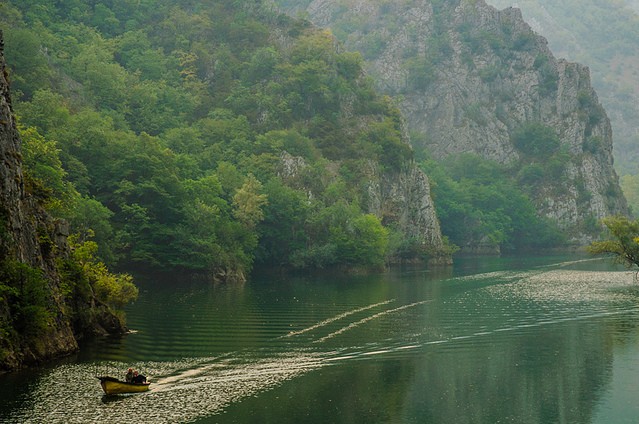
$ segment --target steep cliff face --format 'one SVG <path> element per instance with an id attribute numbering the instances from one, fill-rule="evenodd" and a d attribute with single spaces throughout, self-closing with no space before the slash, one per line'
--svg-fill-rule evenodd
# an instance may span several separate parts
<path id="1" fill-rule="evenodd" d="M 513 175 L 539 158 L 532 158 L 512 140 L 532 122 L 551 129 L 559 138 L 562 166 L 552 178 L 539 178 L 530 192 L 540 213 L 557 221 L 576 242 L 586 242 L 596 230 L 595 220 L 607 215 L 628 213 L 613 166 L 611 125 L 590 83 L 589 71 L 585 66 L 556 59 L 548 48 L 546 40 L 533 32 L 518 10 L 511 8 L 499 11 L 480 0 L 452 0 L 444 1 L 406 0 L 397 2 L 314 0 L 305 8 L 311 20 L 320 25 L 331 27 L 349 48 L 361 51 L 368 62 L 368 71 L 386 93 L 401 96 L 401 105 L 410 129 L 423 135 L 415 148 L 428 150 L 436 159 L 460 153 L 473 153 L 511 167 Z"/>
<path id="2" fill-rule="evenodd" d="M 78 349 L 77 338 L 90 331 L 122 332 L 123 328 L 116 317 L 94 302 L 87 304 L 69 304 L 61 291 L 61 280 L 56 261 L 67 256 L 69 251 L 66 241 L 68 227 L 64 222 L 52 219 L 40 205 L 37 198 L 25 189 L 25 179 L 22 169 L 21 144 L 11 105 L 8 76 L 5 66 L 3 37 L 0 31 L 0 160 L 2 164 L 0 170 L 0 265 L 2 276 L 0 283 L 0 371 L 14 368 L 72 352 Z M 36 334 L 20 334 L 20 324 L 35 318 L 28 314 L 37 314 L 28 302 L 33 302 L 37 296 L 42 311 L 46 311 L 46 327 Z M 87 310 L 93 310 L 93 319 L 90 328 L 73 328 L 78 323 L 71 318 Z"/>

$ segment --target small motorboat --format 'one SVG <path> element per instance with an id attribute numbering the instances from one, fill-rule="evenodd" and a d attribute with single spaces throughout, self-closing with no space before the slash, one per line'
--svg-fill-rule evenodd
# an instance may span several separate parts
<path id="1" fill-rule="evenodd" d="M 100 381 L 101 386 L 104 391 L 107 395 L 134 393 L 144 392 L 149 390 L 150 383 L 147 382 L 143 383 L 129 383 L 110 376 L 105 376 L 101 377 L 97 377 Z"/>

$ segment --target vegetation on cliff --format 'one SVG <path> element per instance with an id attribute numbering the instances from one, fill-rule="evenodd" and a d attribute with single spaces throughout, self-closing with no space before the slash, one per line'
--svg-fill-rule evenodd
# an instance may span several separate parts
<path id="1" fill-rule="evenodd" d="M 636 133 L 636 123 L 639 118 L 639 109 L 634 100 L 639 92 L 639 78 L 635 70 L 639 59 L 637 52 L 639 40 L 639 15 L 629 0 L 602 2 L 594 0 L 567 1 L 537 0 L 523 0 L 515 2 L 508 0 L 487 0 L 498 8 L 510 7 L 515 4 L 520 8 L 525 19 L 530 22 L 533 29 L 548 39 L 550 47 L 557 56 L 587 64 L 592 71 L 593 82 L 610 117 L 614 127 L 616 168 L 621 175 L 637 175 L 635 164 L 638 158 L 636 146 L 639 139 Z"/>
<path id="2" fill-rule="evenodd" d="M 67 243 L 67 223 L 53 217 L 54 211 L 68 210 L 80 195 L 65 179 L 56 147 L 31 131 L 22 131 L 25 136 L 21 141 L 13 112 L 5 65 L 3 34 L 0 30 L 0 159 L 3 164 L 0 174 L 0 300 L 0 371 L 17 368 L 23 365 L 70 353 L 78 349 L 77 340 L 92 334 L 121 333 L 125 331 L 123 315 L 116 316 L 116 311 L 138 295 L 130 276 L 111 273 L 95 256 L 95 242 L 89 241 Z"/>
<path id="3" fill-rule="evenodd" d="M 538 249 L 566 245 L 565 237 L 551 220 L 538 216 L 529 196 L 523 193 L 511 176 L 515 170 L 471 154 L 462 154 L 440 162 L 429 159 L 424 161 L 423 165 L 431 178 L 433 195 L 438 215 L 441 220 L 442 232 L 448 236 L 453 244 L 480 253 L 494 253 Z"/>
<path id="4" fill-rule="evenodd" d="M 72 246 L 70 255 L 60 250 L 63 246 L 52 246 L 57 251 L 50 254 L 55 260 L 53 269 L 44 269 L 3 255 L 4 259 L 0 263 L 0 371 L 8 370 L 74 352 L 77 348 L 77 340 L 93 335 L 122 334 L 125 330 L 125 317 L 121 308 L 137 297 L 138 291 L 129 275 L 112 273 L 94 255 L 93 242 Z M 39 234 L 40 248 L 45 250 L 47 242 L 44 234 Z"/>
<path id="5" fill-rule="evenodd" d="M 601 101 L 610 117 L 614 131 L 615 168 L 621 177 L 621 186 L 635 215 L 639 214 L 639 175 L 636 165 L 639 155 L 639 151 L 636 147 L 639 142 L 639 136 L 636 130 L 636 124 L 639 119 L 639 108 L 635 99 L 639 93 L 639 75 L 636 70 L 639 59 L 638 49 L 639 37 L 639 9 L 636 1 L 626 0 L 611 2 L 602 2 L 594 0 L 575 1 L 523 0 L 516 2 L 526 20 L 531 23 L 534 30 L 546 37 L 553 52 L 558 56 L 588 64 L 592 72 L 593 85 L 597 88 Z M 508 7 L 515 3 L 510 0 L 487 0 L 498 8 Z"/>

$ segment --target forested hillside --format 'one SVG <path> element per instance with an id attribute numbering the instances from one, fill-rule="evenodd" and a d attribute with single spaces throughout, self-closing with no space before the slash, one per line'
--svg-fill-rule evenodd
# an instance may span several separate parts
<path id="1" fill-rule="evenodd" d="M 378 267 L 391 259 L 448 257 L 429 196 L 428 180 L 415 169 L 399 111 L 388 98 L 378 95 L 363 73 L 360 55 L 341 50 L 330 33 L 276 13 L 259 2 L 139 0 L 71 1 L 11 0 L 0 3 L 0 26 L 6 30 L 7 59 L 27 162 L 34 177 L 50 195 L 49 211 L 67 220 L 80 240 L 97 240 L 103 260 L 121 267 L 179 269 L 208 272 L 223 280 L 242 279 L 255 263 L 292 267 Z M 411 180 L 420 182 L 419 190 L 403 188 L 391 182 Z M 410 189 L 421 204 L 412 204 Z"/>
<path id="2" fill-rule="evenodd" d="M 587 64 L 591 70 L 594 85 L 597 89 L 602 103 L 606 108 L 613 126 L 614 138 L 615 166 L 622 179 L 622 186 L 635 214 L 639 213 L 639 192 L 636 188 L 639 184 L 639 169 L 636 164 L 639 159 L 639 134 L 637 122 L 639 121 L 639 71 L 639 2 L 628 0 L 602 2 L 594 0 L 565 1 L 539 0 L 523 0 L 515 2 L 508 0 L 489 0 L 489 3 L 501 8 L 515 5 L 521 9 L 524 17 L 536 31 L 548 38 L 550 47 L 557 56 Z"/>

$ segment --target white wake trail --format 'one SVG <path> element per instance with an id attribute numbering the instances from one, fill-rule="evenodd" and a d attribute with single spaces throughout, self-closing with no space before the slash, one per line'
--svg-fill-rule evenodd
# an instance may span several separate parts
<path id="1" fill-rule="evenodd" d="M 331 318 L 327 319 L 316 324 L 310 327 L 300 330 L 296 331 L 292 331 L 281 337 L 282 338 L 290 337 L 302 334 L 320 328 L 329 324 L 347 317 L 351 315 L 381 306 L 391 303 L 395 301 L 395 299 L 391 299 L 386 301 L 363 307 L 343 313 Z"/>
<path id="2" fill-rule="evenodd" d="M 405 305 L 394 309 L 386 310 L 362 319 L 358 321 L 352 323 L 347 326 L 342 328 L 319 339 L 314 341 L 313 343 L 319 343 L 343 333 L 354 328 L 370 321 L 389 314 L 427 303 L 432 302 L 432 300 L 426 300 Z"/>

